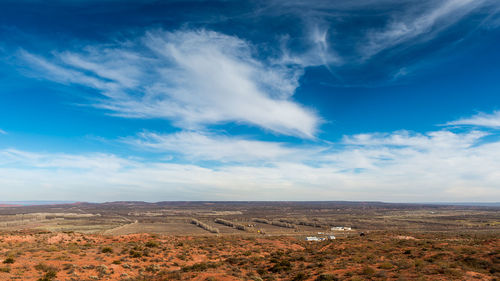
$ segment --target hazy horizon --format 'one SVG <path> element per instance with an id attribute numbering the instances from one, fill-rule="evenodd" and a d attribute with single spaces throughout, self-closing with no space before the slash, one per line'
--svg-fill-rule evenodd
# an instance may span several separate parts
<path id="1" fill-rule="evenodd" d="M 500 202 L 488 201 L 490 202 L 394 202 L 372 201 L 345 201 L 327 200 L 305 201 L 298 200 L 288 201 L 268 201 L 264 200 L 246 201 L 241 200 L 237 201 L 207 200 L 189 201 L 164 200 L 162 201 L 61 201 L 39 200 L 35 200 L 33 201 L 0 201 L 0 205 L 9 206 L 31 206 L 54 205 L 76 204 L 79 203 L 99 204 L 127 202 L 136 203 L 158 204 L 159 203 L 237 203 L 274 203 L 272 202 L 281 203 L 324 203 L 357 204 L 382 204 L 395 205 L 399 204 L 406 205 L 424 205 L 447 206 L 459 206 L 482 207 L 500 207 Z"/>
<path id="2" fill-rule="evenodd" d="M 131 1 L 21 1 L 0 2 L 0 139 L 0 199 L 11 201 L 31 201 L 49 198 L 58 201 L 91 201 L 374 201 L 409 203 L 498 202 L 500 198 L 500 67 L 500 2 L 491 0 L 393 1 L 324 1 Z"/>

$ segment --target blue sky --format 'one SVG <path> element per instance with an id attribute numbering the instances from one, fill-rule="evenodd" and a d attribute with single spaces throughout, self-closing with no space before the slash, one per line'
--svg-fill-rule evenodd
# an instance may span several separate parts
<path id="1" fill-rule="evenodd" d="M 322 1 L 117 1 L 33 1 L 0 1 L 0 197 L 4 200 L 65 200 L 88 201 L 140 200 L 151 201 L 174 200 L 372 200 L 400 202 L 500 201 L 500 161 L 500 84 L 500 3 L 492 0 L 395 1 L 389 0 Z"/>

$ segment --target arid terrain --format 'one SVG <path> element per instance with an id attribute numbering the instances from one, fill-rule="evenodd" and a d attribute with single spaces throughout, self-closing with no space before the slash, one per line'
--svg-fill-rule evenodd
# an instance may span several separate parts
<path id="1" fill-rule="evenodd" d="M 81 203 L 58 205 L 28 206 L 4 206 L 0 208 L 0 280 L 275 280 L 500 280 L 500 207 L 452 206 L 347 202 L 168 202 L 154 203 L 132 202 L 115 202 L 99 204 Z"/>

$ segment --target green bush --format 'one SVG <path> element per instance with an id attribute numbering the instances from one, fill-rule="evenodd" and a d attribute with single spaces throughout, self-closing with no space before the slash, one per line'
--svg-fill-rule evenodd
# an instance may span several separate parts
<path id="1" fill-rule="evenodd" d="M 394 267 L 393 264 L 392 264 L 389 262 L 385 262 L 381 264 L 380 263 L 379 268 L 384 269 L 390 269 Z"/>
<path id="2" fill-rule="evenodd" d="M 318 276 L 315 280 L 316 281 L 336 281 L 340 280 L 335 276 L 330 274 L 322 274 Z"/>
<path id="3" fill-rule="evenodd" d="M 464 264 L 470 268 L 477 270 L 483 270 L 487 269 L 491 267 L 491 265 L 488 261 L 484 260 L 482 260 L 472 257 L 464 257 L 462 261 Z"/>
<path id="4" fill-rule="evenodd" d="M 159 243 L 155 241 L 149 241 L 147 242 L 146 242 L 145 246 L 149 248 L 151 248 L 158 247 L 159 245 Z"/>
<path id="5" fill-rule="evenodd" d="M 56 267 L 47 265 L 43 263 L 40 263 L 36 265 L 33 267 L 37 270 L 45 272 L 53 271 L 56 272 L 57 270 L 57 268 Z"/>
<path id="6" fill-rule="evenodd" d="M 291 280 L 294 281 L 299 281 L 306 280 L 308 279 L 308 275 L 302 272 L 300 272 Z"/>
<path id="7" fill-rule="evenodd" d="M 210 268 L 217 268 L 218 266 L 218 264 L 213 262 L 203 262 L 201 263 L 196 263 L 190 266 L 182 267 L 182 271 L 185 272 L 189 272 L 193 271 L 194 272 L 205 271 Z"/>
<path id="8" fill-rule="evenodd" d="M 103 247 L 101 250 L 102 253 L 113 253 L 113 249 L 110 247 Z"/>
<path id="9" fill-rule="evenodd" d="M 287 260 L 281 260 L 283 261 L 276 262 L 276 264 L 269 269 L 269 271 L 274 273 L 278 273 L 291 270 L 292 266 L 290 262 Z"/>
<path id="10" fill-rule="evenodd" d="M 56 271 L 50 270 L 46 272 L 43 277 L 39 278 L 38 281 L 51 281 L 55 279 L 57 275 Z"/>
<path id="11" fill-rule="evenodd" d="M 362 275 L 365 275 L 370 276 L 374 274 L 375 274 L 375 270 L 372 268 L 368 266 L 367 266 L 363 268 L 361 272 Z"/>
<path id="12" fill-rule="evenodd" d="M 142 257 L 142 253 L 138 251 L 132 250 L 130 252 L 130 256 L 133 258 L 138 258 Z"/>

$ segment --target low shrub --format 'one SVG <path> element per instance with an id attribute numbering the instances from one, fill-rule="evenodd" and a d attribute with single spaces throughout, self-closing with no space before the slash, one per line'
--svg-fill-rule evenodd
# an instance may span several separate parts
<path id="1" fill-rule="evenodd" d="M 381 264 L 380 263 L 379 268 L 384 269 L 392 269 L 394 267 L 393 264 L 392 264 L 389 262 L 385 262 Z"/>
<path id="2" fill-rule="evenodd" d="M 367 266 L 365 267 L 361 270 L 361 274 L 364 275 L 370 276 L 374 274 L 375 274 L 375 270 L 371 267 Z"/>
<path id="3" fill-rule="evenodd" d="M 159 246 L 159 243 L 155 241 L 149 241 L 145 243 L 145 246 L 149 248 L 154 248 Z"/>
<path id="4" fill-rule="evenodd" d="M 57 275 L 56 271 L 50 270 L 46 272 L 43 277 L 39 278 L 38 281 L 51 281 L 55 279 Z"/>
<path id="5" fill-rule="evenodd" d="M 181 271 L 182 270 L 184 272 L 196 272 L 205 271 L 210 268 L 217 268 L 219 265 L 217 263 L 211 262 L 203 262 L 199 263 L 196 263 L 190 266 L 182 267 Z"/>
<path id="6" fill-rule="evenodd" d="M 102 253 L 113 253 L 113 249 L 110 247 L 103 247 L 101 250 Z"/>
<path id="7" fill-rule="evenodd" d="M 318 276 L 315 280 L 316 281 L 336 281 L 340 280 L 335 276 L 330 274 L 322 274 Z"/>

